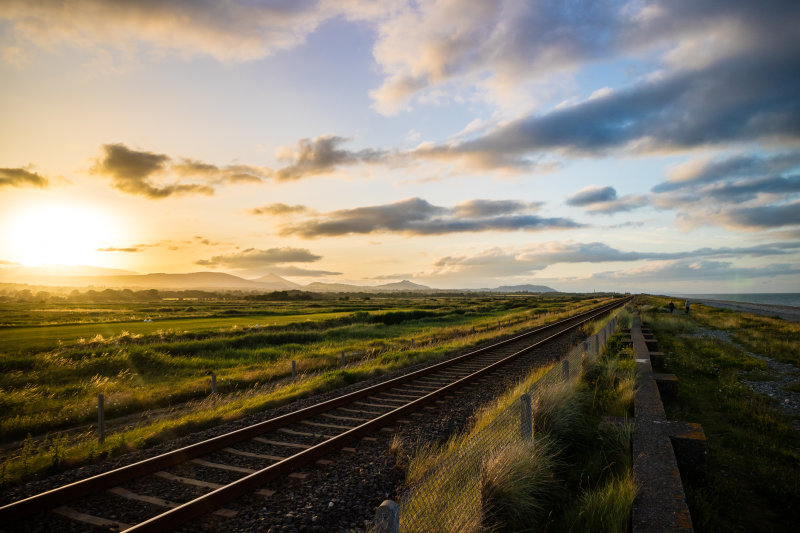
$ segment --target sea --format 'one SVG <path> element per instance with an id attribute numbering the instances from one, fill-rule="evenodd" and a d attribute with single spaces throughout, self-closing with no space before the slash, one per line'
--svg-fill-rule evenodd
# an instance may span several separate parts
<path id="1" fill-rule="evenodd" d="M 719 300 L 740 302 L 800 307 L 800 293 L 744 293 L 738 294 L 719 293 L 715 294 L 685 294 L 673 295 L 680 298 Z"/>

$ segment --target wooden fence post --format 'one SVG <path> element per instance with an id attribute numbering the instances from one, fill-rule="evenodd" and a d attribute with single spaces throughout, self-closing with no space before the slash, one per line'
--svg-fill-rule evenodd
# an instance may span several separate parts
<path id="1" fill-rule="evenodd" d="M 530 394 L 526 393 L 520 397 L 520 434 L 523 441 L 528 442 L 532 439 L 532 411 L 531 398 Z"/>

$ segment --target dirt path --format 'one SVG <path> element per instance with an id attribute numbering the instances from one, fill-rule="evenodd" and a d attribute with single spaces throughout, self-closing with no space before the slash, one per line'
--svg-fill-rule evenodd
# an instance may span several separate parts
<path id="1" fill-rule="evenodd" d="M 796 307 L 766 304 L 749 303 L 718 300 L 696 299 L 690 299 L 690 302 L 694 302 L 699 303 L 713 307 L 728 309 L 740 312 L 757 314 L 767 316 L 778 316 L 786 320 L 794 322 L 800 322 L 800 308 Z"/>

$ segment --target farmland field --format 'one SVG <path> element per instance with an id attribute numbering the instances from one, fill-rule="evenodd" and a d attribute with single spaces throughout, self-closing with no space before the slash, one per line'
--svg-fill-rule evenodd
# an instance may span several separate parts
<path id="1" fill-rule="evenodd" d="M 53 303 L 0 301 L 0 313 L 6 325 L 0 328 L 0 444 L 94 423 L 98 393 L 104 393 L 107 419 L 152 410 L 159 412 L 187 402 L 200 402 L 209 397 L 211 372 L 216 373 L 219 399 L 248 397 L 248 408 L 233 409 L 227 416 L 326 390 L 395 369 L 434 359 L 453 351 L 476 345 L 495 337 L 551 321 L 607 300 L 597 295 L 450 295 L 438 296 L 315 296 L 310 302 L 231 299 L 196 301 L 106 302 L 57 302 L 61 313 L 52 312 Z M 301 379 L 290 380 L 292 360 Z"/>

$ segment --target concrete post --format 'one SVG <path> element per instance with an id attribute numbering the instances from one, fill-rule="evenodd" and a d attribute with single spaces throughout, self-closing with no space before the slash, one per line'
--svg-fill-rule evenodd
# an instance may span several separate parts
<path id="1" fill-rule="evenodd" d="M 340 366 L 344 367 L 345 365 L 345 352 L 346 351 L 342 350 L 341 355 L 341 359 Z"/>
<path id="2" fill-rule="evenodd" d="M 378 533 L 399 533 L 399 507 L 397 503 L 391 500 L 384 500 L 376 510 L 374 522 L 375 527 L 374 531 Z"/>
<path id="3" fill-rule="evenodd" d="M 217 386 L 216 375 L 213 371 L 211 377 L 211 392 L 212 394 L 216 394 L 217 390 Z"/>
<path id="4" fill-rule="evenodd" d="M 292 360 L 291 365 L 291 369 L 292 379 L 295 379 L 296 377 L 296 361 L 294 360 Z"/>
<path id="5" fill-rule="evenodd" d="M 564 359 L 562 363 L 562 377 L 563 381 L 568 381 L 570 377 L 570 368 L 569 361 L 568 359 Z"/>
<path id="6" fill-rule="evenodd" d="M 531 398 L 530 394 L 526 393 L 520 397 L 520 433 L 522 440 L 526 442 L 531 441 L 533 436 L 532 431 L 532 411 Z"/>
<path id="7" fill-rule="evenodd" d="M 98 440 L 99 444 L 103 444 L 105 438 L 104 415 L 104 396 L 102 393 L 98 395 Z"/>

